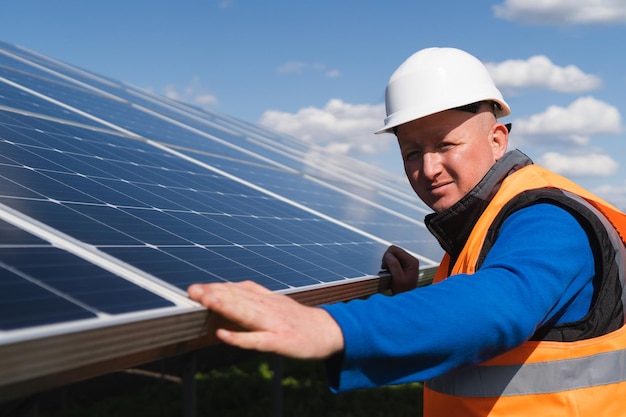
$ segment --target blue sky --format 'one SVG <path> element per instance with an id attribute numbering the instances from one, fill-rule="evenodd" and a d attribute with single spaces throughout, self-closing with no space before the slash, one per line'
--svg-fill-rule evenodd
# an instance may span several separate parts
<path id="1" fill-rule="evenodd" d="M 393 135 L 374 136 L 372 132 L 383 124 L 385 83 L 396 67 L 413 52 L 429 46 L 451 46 L 464 49 L 486 62 L 513 112 L 505 121 L 514 123 L 510 147 L 519 147 L 537 162 L 567 176 L 626 210 L 626 136 L 623 119 L 626 112 L 626 60 L 622 45 L 626 37 L 626 2 L 613 0 L 505 0 L 472 2 L 464 0 L 432 1 L 387 0 L 383 1 L 318 0 L 314 2 L 229 0 L 217 1 L 109 0 L 105 2 L 69 0 L 22 0 L 3 3 L 3 23 L 0 27 L 0 38 L 89 70 L 143 88 L 308 140 L 319 145 L 379 164 L 396 173 L 403 171 Z"/>

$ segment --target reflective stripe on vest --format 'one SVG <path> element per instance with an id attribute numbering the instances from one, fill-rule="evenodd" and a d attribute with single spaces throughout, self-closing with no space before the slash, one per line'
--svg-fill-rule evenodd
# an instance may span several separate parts
<path id="1" fill-rule="evenodd" d="M 428 383 L 428 389 L 445 394 L 464 397 L 496 397 L 535 394 L 546 394 L 576 389 L 610 384 L 626 381 L 626 350 L 618 350 L 580 358 L 546 362 L 540 362 L 518 365 L 483 366 L 453 371 Z"/>

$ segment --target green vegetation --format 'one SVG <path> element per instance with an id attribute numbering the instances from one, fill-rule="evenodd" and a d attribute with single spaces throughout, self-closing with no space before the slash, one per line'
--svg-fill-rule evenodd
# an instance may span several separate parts
<path id="1" fill-rule="evenodd" d="M 282 391 L 283 397 L 283 416 L 314 417 L 376 417 L 380 416 L 409 417 L 421 416 L 422 385 L 417 383 L 398 386 L 359 391 L 336 395 L 329 392 L 325 379 L 323 364 L 316 362 L 293 361 L 285 359 L 283 363 Z M 260 417 L 272 415 L 272 372 L 268 356 L 261 356 L 230 367 L 196 374 L 197 417 L 211 416 L 230 417 Z M 182 384 L 164 380 L 149 383 L 129 396 L 109 395 L 87 404 L 79 404 L 70 398 L 65 410 L 50 414 L 40 414 L 49 417 L 183 417 Z"/>

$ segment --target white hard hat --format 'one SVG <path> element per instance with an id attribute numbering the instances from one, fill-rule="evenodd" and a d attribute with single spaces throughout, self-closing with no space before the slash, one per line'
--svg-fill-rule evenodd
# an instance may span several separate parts
<path id="1" fill-rule="evenodd" d="M 453 48 L 428 48 L 416 52 L 400 65 L 392 75 L 387 85 L 385 102 L 387 115 L 382 128 L 375 132 L 376 134 L 390 132 L 399 125 L 442 111 L 482 101 L 493 101 L 500 105 L 495 107 L 496 118 L 510 115 L 510 109 L 497 88 L 483 63 L 473 56 L 461 50 Z"/>

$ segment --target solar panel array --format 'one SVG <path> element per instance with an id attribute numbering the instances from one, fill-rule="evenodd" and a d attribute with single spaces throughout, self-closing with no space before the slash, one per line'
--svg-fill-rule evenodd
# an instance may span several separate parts
<path id="1" fill-rule="evenodd" d="M 373 166 L 346 157 L 331 154 L 304 142 L 236 119 L 161 97 L 83 70 L 11 44 L 0 42 L 0 391 L 0 400 L 49 386 L 65 379 L 79 378 L 125 363 L 121 358 L 202 338 L 206 330 L 207 311 L 187 298 L 184 292 L 190 283 L 252 280 L 311 304 L 362 296 L 377 289 L 381 254 L 391 241 L 417 254 L 424 269 L 434 267 L 441 251 L 420 220 L 428 210 L 412 193 L 405 180 Z M 157 358 L 166 352 L 160 351 L 142 359 Z M 77 375 L 76 369 L 98 368 Z"/>

